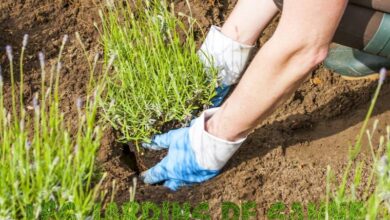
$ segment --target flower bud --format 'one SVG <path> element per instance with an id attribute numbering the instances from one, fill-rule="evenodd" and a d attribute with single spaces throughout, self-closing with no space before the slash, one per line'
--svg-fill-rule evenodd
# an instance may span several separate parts
<path id="1" fill-rule="evenodd" d="M 29 35 L 27 34 L 25 34 L 23 38 L 22 47 L 23 49 L 26 48 L 28 41 Z"/>
<path id="2" fill-rule="evenodd" d="M 66 44 L 67 40 L 68 41 L 69 36 L 67 35 L 68 34 L 64 35 L 62 43 L 63 45 Z"/>
<path id="3" fill-rule="evenodd" d="M 386 68 L 382 68 L 380 71 L 380 73 L 379 84 L 382 85 L 383 84 L 385 80 L 387 75 L 387 71 Z"/>
<path id="4" fill-rule="evenodd" d="M 12 48 L 10 45 L 7 45 L 6 48 L 6 53 L 8 58 L 11 63 L 13 59 Z"/>
<path id="5" fill-rule="evenodd" d="M 30 141 L 26 141 L 25 146 L 26 151 L 28 152 L 31 148 L 31 142 Z"/>
<path id="6" fill-rule="evenodd" d="M 77 98 L 76 102 L 76 106 L 78 110 L 81 110 L 83 103 L 82 99 L 80 98 L 81 97 Z"/>
<path id="7" fill-rule="evenodd" d="M 39 52 L 38 55 L 41 69 L 44 69 L 45 65 L 45 57 L 43 53 L 41 52 Z"/>

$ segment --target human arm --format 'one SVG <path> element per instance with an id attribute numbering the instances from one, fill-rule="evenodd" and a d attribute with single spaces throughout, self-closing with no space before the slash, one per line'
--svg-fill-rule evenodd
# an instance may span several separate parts
<path id="1" fill-rule="evenodd" d="M 221 108 L 206 111 L 207 117 L 203 113 L 190 128 L 184 128 L 155 137 L 150 144 L 144 146 L 151 148 L 168 148 L 168 156 L 156 166 L 145 172 L 141 175 L 145 182 L 151 184 L 162 182 L 168 187 L 175 190 L 181 186 L 205 181 L 217 175 L 229 159 L 258 124 L 274 110 L 278 104 L 291 95 L 312 69 L 326 57 L 328 47 L 345 8 L 347 0 L 301 0 L 298 5 L 295 0 L 286 0 L 284 11 L 277 31 L 268 43 L 264 45 L 247 70 L 236 89 Z"/>
<path id="2" fill-rule="evenodd" d="M 236 84 L 241 77 L 255 48 L 255 43 L 261 33 L 276 14 L 278 10 L 272 0 L 240 0 L 237 4 L 232 12 L 229 16 L 222 28 L 216 26 L 212 26 L 198 53 L 206 68 L 216 69 L 218 73 L 218 84 L 216 88 L 216 95 L 211 101 L 213 107 L 219 107 L 223 102 L 231 90 L 232 86 Z"/>
<path id="3" fill-rule="evenodd" d="M 274 35 L 260 50 L 245 73 L 237 87 L 233 93 L 216 113 L 206 122 L 206 128 L 209 133 L 226 140 L 235 140 L 243 138 L 247 136 L 282 102 L 292 94 L 306 77 L 311 70 L 325 59 L 331 41 L 342 16 L 348 0 L 302 0 L 298 2 L 294 0 L 285 0 L 284 5 L 284 10 L 278 27 Z"/>

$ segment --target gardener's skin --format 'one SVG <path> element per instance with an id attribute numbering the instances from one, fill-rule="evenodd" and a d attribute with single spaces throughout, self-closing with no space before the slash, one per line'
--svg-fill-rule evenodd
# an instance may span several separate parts
<path id="1" fill-rule="evenodd" d="M 274 35 L 260 50 L 245 73 L 237 87 L 218 112 L 206 122 L 208 132 L 223 139 L 233 141 L 248 136 L 276 107 L 293 93 L 307 76 L 309 72 L 326 58 L 329 46 L 345 9 L 348 0 L 285 0 L 283 13 L 278 26 Z M 253 44 L 267 24 L 278 10 L 272 0 L 244 0 L 239 3 L 221 30 L 225 35 L 247 44 Z"/>
<path id="2" fill-rule="evenodd" d="M 182 186 L 205 181 L 216 176 L 249 134 L 281 103 L 293 93 L 305 79 L 312 70 L 326 58 L 329 47 L 349 0 L 284 0 L 283 12 L 278 26 L 273 36 L 259 51 L 244 74 L 238 85 L 232 94 L 221 107 L 206 111 L 192 123 L 191 127 L 171 131 L 165 134 L 154 137 L 151 143 L 143 144 L 145 148 L 159 149 L 168 148 L 168 155 L 156 166 L 140 175 L 146 184 L 162 183 L 174 191 Z M 240 0 L 221 30 L 223 36 L 214 28 L 214 35 L 210 39 L 219 38 L 223 41 L 233 40 L 238 43 L 225 44 L 212 39 L 209 43 L 229 48 L 236 48 L 237 44 L 241 44 L 244 51 L 254 45 L 261 33 L 276 14 L 278 10 L 273 0 Z M 218 55 L 224 59 L 229 59 L 229 53 L 226 57 Z M 230 51 L 232 55 L 238 51 Z M 238 74 L 233 72 L 233 76 Z"/>

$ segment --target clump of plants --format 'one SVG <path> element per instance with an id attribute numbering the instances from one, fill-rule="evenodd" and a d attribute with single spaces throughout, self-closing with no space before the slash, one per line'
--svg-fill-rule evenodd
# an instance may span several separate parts
<path id="1" fill-rule="evenodd" d="M 179 125 L 190 120 L 193 113 L 209 103 L 215 91 L 216 75 L 213 70 L 206 71 L 196 54 L 196 45 L 193 28 L 196 23 L 193 19 L 184 15 L 175 13 L 174 4 L 168 5 L 166 0 L 144 0 L 140 1 L 111 1 L 105 12 L 101 12 L 102 26 L 102 38 L 105 54 L 116 54 L 117 58 L 114 63 L 115 73 L 106 78 L 107 88 L 102 103 L 104 117 L 111 123 L 113 127 L 121 132 L 120 141 L 132 141 L 136 143 L 143 141 L 148 141 L 151 135 L 161 132 L 162 127 L 168 123 Z"/>
<path id="2" fill-rule="evenodd" d="M 64 37 L 60 50 L 57 63 L 52 67 L 48 67 L 43 54 L 39 53 L 39 58 L 41 70 L 41 85 L 40 92 L 35 95 L 32 103 L 23 103 L 23 58 L 29 36 L 25 35 L 20 57 L 19 75 L 14 69 L 15 60 L 10 46 L 7 46 L 6 51 L 10 66 L 9 71 L 0 72 L 0 207 L 0 219 L 36 219 L 49 210 L 41 210 L 49 202 L 53 205 L 52 209 L 57 211 L 72 205 L 73 215 L 81 218 L 91 213 L 95 200 L 98 195 L 99 180 L 94 173 L 95 155 L 100 143 L 102 129 L 95 122 L 97 110 L 97 102 L 92 98 L 100 92 L 98 87 L 93 95 L 87 95 L 84 105 L 81 100 L 77 100 L 78 118 L 76 125 L 72 126 L 68 123 L 60 109 L 59 92 L 59 83 L 61 71 L 61 55 L 68 37 Z M 5 97 L 11 97 L 12 106 L 5 104 Z M 10 81 L 5 82 L 3 77 L 5 73 L 10 76 Z M 11 89 L 4 93 L 4 84 L 8 84 Z M 20 77 L 19 86 L 15 80 Z M 70 132 L 76 127 L 76 132 Z M 66 217 L 56 216 L 60 219 Z"/>
<path id="3" fill-rule="evenodd" d="M 390 125 L 386 129 L 387 132 L 385 136 L 380 136 L 379 145 L 374 145 L 373 139 L 376 134 L 379 121 L 375 121 L 372 128 L 368 130 L 368 124 L 371 117 L 381 89 L 384 83 L 387 71 L 382 68 L 380 79 L 369 109 L 360 132 L 356 139 L 355 145 L 349 147 L 349 153 L 348 162 L 341 182 L 336 190 L 331 190 L 330 185 L 331 181 L 334 181 L 334 176 L 329 166 L 328 168 L 327 191 L 327 197 L 324 215 L 319 218 L 329 219 L 332 216 L 338 216 L 337 219 L 390 219 L 390 164 L 389 160 L 390 156 Z M 372 162 L 369 168 L 370 174 L 368 178 L 363 178 L 363 162 L 359 157 L 362 147 L 362 141 L 365 136 L 367 137 L 369 146 L 371 150 Z M 358 208 L 348 210 L 345 204 L 354 204 L 359 204 Z M 363 193 L 362 197 L 357 195 L 358 189 Z M 367 181 L 365 186 L 361 185 L 363 180 Z"/>

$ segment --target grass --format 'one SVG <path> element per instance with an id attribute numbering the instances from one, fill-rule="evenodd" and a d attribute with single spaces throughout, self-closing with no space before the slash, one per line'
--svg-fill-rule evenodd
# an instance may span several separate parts
<path id="1" fill-rule="evenodd" d="M 335 192 L 331 193 L 330 183 L 334 178 L 330 168 L 328 166 L 326 213 L 325 218 L 327 219 L 334 214 L 335 210 L 341 213 L 344 209 L 343 204 L 363 201 L 363 208 L 353 213 L 345 213 L 348 219 L 390 219 L 390 163 L 385 161 L 386 157 L 390 159 L 390 126 L 387 126 L 387 132 L 386 136 L 380 136 L 379 145 L 375 146 L 373 143 L 373 138 L 377 131 L 379 121 L 375 121 L 372 130 L 368 129 L 369 120 L 371 117 L 387 72 L 384 68 L 381 72 L 381 77 L 362 127 L 354 145 L 350 147 L 349 159 L 341 182 Z M 363 177 L 363 165 L 359 158 L 362 147 L 362 142 L 365 135 L 367 136 L 372 158 L 372 165 L 368 179 Z M 362 188 L 361 185 L 363 180 L 366 180 L 368 183 L 363 190 L 363 198 L 358 198 L 357 194 L 357 190 Z M 333 211 L 329 210 L 329 204 L 332 199 L 333 203 Z"/>
<path id="2" fill-rule="evenodd" d="M 195 111 L 202 109 L 204 105 L 208 105 L 213 95 L 216 82 L 216 75 L 213 70 L 206 73 L 204 67 L 196 54 L 196 44 L 194 38 L 193 28 L 196 22 L 189 17 L 181 14 L 181 18 L 175 13 L 173 4 L 168 5 L 166 1 L 157 0 L 139 1 L 118 1 L 109 5 L 105 12 L 101 12 L 102 26 L 102 38 L 105 54 L 116 54 L 117 58 L 114 63 L 115 73 L 107 78 L 107 89 L 102 104 L 104 117 L 111 123 L 113 127 L 121 132 L 120 141 L 132 141 L 136 143 L 149 140 L 150 136 L 160 132 L 165 124 L 178 124 L 188 122 Z M 188 25 L 184 24 L 183 20 L 188 20 Z"/>
<path id="3" fill-rule="evenodd" d="M 80 99 L 77 103 L 78 115 L 76 126 L 71 127 L 61 111 L 60 106 L 58 86 L 61 72 L 61 55 L 68 37 L 65 35 L 58 57 L 58 62 L 49 71 L 46 65 L 44 55 L 40 52 L 39 57 L 41 69 L 41 85 L 40 92 L 34 95 L 33 103 L 23 106 L 23 57 L 27 45 L 28 35 L 24 39 L 20 57 L 20 74 L 16 73 L 14 69 L 14 59 L 11 46 L 6 47 L 9 64 L 10 84 L 11 90 L 5 94 L 3 77 L 0 78 L 0 180 L 0 219 L 34 219 L 43 214 L 42 206 L 49 201 L 54 201 L 56 208 L 60 209 L 70 203 L 74 204 L 75 210 L 75 215 L 81 218 L 91 212 L 95 201 L 98 195 L 99 181 L 95 173 L 95 155 L 100 143 L 102 128 L 96 125 L 95 121 L 98 107 L 97 102 L 93 100 L 93 95 L 88 95 L 84 106 Z M 5 97 L 11 96 L 12 104 L 11 108 L 5 104 Z M 16 78 L 18 74 L 20 78 L 19 91 L 17 87 Z M 77 132 L 70 133 L 75 127 Z"/>

